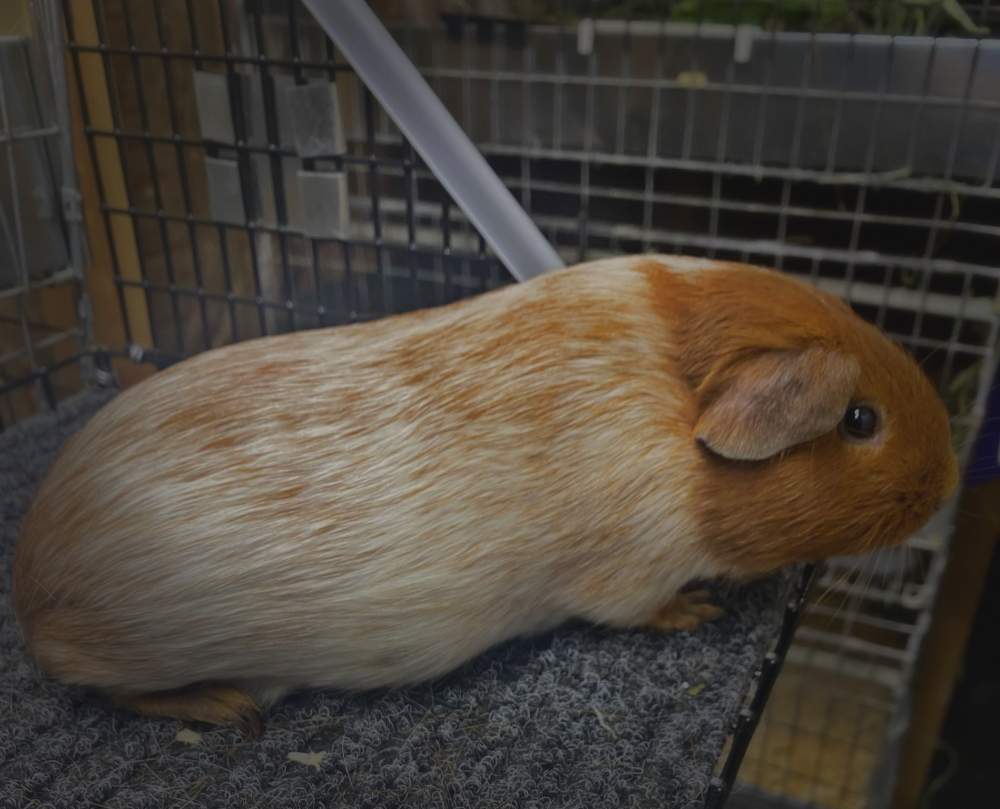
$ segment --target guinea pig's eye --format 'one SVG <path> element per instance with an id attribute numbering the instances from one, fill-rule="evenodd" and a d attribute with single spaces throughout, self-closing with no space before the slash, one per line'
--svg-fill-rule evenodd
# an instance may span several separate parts
<path id="1" fill-rule="evenodd" d="M 878 428 L 879 421 L 876 411 L 868 405 L 851 405 L 847 410 L 840 425 L 841 433 L 852 440 L 866 440 L 872 438 Z"/>

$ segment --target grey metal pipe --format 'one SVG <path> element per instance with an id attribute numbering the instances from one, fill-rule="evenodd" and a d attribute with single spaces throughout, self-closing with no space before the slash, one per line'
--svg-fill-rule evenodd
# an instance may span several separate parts
<path id="1" fill-rule="evenodd" d="M 303 0 L 314 17 L 344 54 L 357 73 L 514 277 L 522 281 L 564 265 L 559 256 L 494 172 L 364 0 Z"/>

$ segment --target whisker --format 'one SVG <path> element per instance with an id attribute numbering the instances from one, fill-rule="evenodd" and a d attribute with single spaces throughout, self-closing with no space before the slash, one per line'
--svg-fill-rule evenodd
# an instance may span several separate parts
<path id="1" fill-rule="evenodd" d="M 883 557 L 886 552 L 886 548 L 882 547 L 876 551 L 875 560 L 865 585 L 862 589 L 862 598 L 865 600 L 870 600 L 870 595 L 875 578 L 876 573 L 880 572 L 882 565 Z"/>
<path id="2" fill-rule="evenodd" d="M 984 418 L 979 421 L 979 425 L 992 423 L 1000 420 L 1000 416 L 992 416 L 990 417 Z"/>
<path id="3" fill-rule="evenodd" d="M 946 349 L 942 346 L 938 346 L 930 351 L 930 352 L 917 362 L 919 366 L 922 370 L 924 368 L 926 363 L 928 362 L 938 354 L 944 351 Z"/>
<path id="4" fill-rule="evenodd" d="M 845 592 L 843 598 L 835 610 L 831 620 L 831 624 L 841 620 L 845 621 L 845 627 L 839 631 L 843 631 L 847 628 L 846 618 L 842 619 L 842 615 L 847 609 L 849 604 L 853 608 L 856 602 L 859 608 L 860 604 L 857 592 L 851 587 L 851 591 Z M 862 578 L 867 568 L 871 565 L 872 561 L 870 557 L 863 557 L 861 567 L 852 571 L 854 578 L 852 584 L 857 584 L 860 578 Z"/>
<path id="5" fill-rule="evenodd" d="M 919 557 L 915 549 L 910 544 L 904 545 L 905 553 L 904 566 L 898 577 L 898 582 L 894 582 L 894 590 L 897 594 L 901 595 L 904 589 L 907 576 L 914 567 L 916 562 L 919 561 Z"/>
<path id="6" fill-rule="evenodd" d="M 822 605 L 822 602 L 835 590 L 844 584 L 850 572 L 845 570 L 839 577 L 835 576 L 823 590 L 822 592 L 812 598 L 811 601 L 816 605 Z"/>

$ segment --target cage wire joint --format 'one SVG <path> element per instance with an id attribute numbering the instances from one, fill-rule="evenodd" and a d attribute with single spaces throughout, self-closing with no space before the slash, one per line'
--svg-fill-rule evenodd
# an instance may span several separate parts
<path id="1" fill-rule="evenodd" d="M 364 0 L 303 0 L 316 20 L 338 47 L 367 86 L 516 280 L 523 281 L 564 265 L 558 254 L 503 183 Z"/>

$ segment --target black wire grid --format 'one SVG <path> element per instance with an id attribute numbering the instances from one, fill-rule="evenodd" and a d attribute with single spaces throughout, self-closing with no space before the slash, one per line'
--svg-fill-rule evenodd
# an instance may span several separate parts
<path id="1" fill-rule="evenodd" d="M 393 31 L 477 145 L 569 263 L 607 254 L 653 250 L 754 261 L 839 287 L 860 312 L 913 349 L 942 387 L 992 356 L 998 328 L 986 302 L 997 294 L 1000 272 L 990 265 L 1000 240 L 1000 199 L 993 180 L 1000 162 L 1000 136 L 974 182 L 962 176 L 968 136 L 1000 131 L 1000 101 L 978 97 L 996 62 L 986 44 L 961 63 L 961 86 L 944 93 L 938 85 L 946 48 L 913 67 L 915 85 L 904 92 L 891 83 L 910 57 L 890 50 L 876 58 L 854 46 L 795 62 L 772 35 L 757 42 L 751 77 L 713 75 L 698 51 L 719 47 L 703 38 L 672 40 L 624 26 L 619 33 L 598 33 L 592 53 L 581 55 L 572 23 L 544 36 L 523 23 L 449 16 L 442 29 L 396 26 Z M 101 188 L 105 226 L 132 229 L 138 256 L 112 256 L 129 342 L 178 357 L 234 340 L 287 330 L 352 322 L 455 300 L 512 280 L 327 38 L 296 1 L 94 0 L 96 36 L 80 35 L 72 0 L 64 0 L 71 66 L 81 94 L 91 157 L 111 141 L 117 146 L 127 187 L 124 197 Z M 302 154 L 289 135 L 282 104 L 290 84 L 301 87 L 326 80 L 337 88 L 345 137 L 338 151 Z M 334 236 L 308 235 L 295 182 L 298 172 L 346 178 L 348 203 L 344 231 Z M 880 171 L 887 133 L 907 121 L 898 163 L 917 165 L 928 157 L 921 130 L 940 132 L 940 176 Z M 222 78 L 230 134 L 221 138 L 197 120 L 196 73 Z M 81 60 L 100 59 L 109 84 L 110 115 L 94 115 L 84 91 Z M 219 213 L 210 203 L 220 162 L 235 177 L 232 211 Z M 807 166 L 817 109 L 828 123 L 823 166 Z M 886 73 L 863 93 L 847 86 L 870 63 Z M 769 161 L 767 144 L 777 136 L 791 139 L 782 162 Z M 712 121 L 719 143 L 703 143 L 700 121 Z M 843 76 L 830 74 L 832 58 L 844 60 Z M 733 157 L 741 130 L 749 153 Z M 784 68 L 804 72 L 798 84 L 782 74 Z M 141 296 L 145 315 L 125 302 Z"/>
<path id="2" fill-rule="evenodd" d="M 54 387 L 51 375 L 76 377 L 78 387 L 80 374 L 66 358 L 77 355 L 86 342 L 86 329 L 74 306 L 80 293 L 82 230 L 73 184 L 71 149 L 59 84 L 53 81 L 60 46 L 50 47 L 53 18 L 42 9 L 26 18 L 23 32 L 0 37 L 0 428 L 33 411 L 33 399 L 52 401 Z M 12 397 L 7 394 L 21 387 L 31 388 L 27 395 Z"/>
<path id="3" fill-rule="evenodd" d="M 165 354 L 183 356 L 221 343 L 293 329 L 354 322 L 450 301 L 506 283 L 511 280 L 401 136 L 391 145 L 376 137 L 376 119 L 385 115 L 298 3 L 247 4 L 240 15 L 234 3 L 166 3 L 95 0 L 98 41 L 80 41 L 71 1 L 65 4 L 70 57 L 82 99 L 86 99 L 82 59 L 98 54 L 111 87 L 111 126 L 100 126 L 86 102 L 82 109 L 92 159 L 97 163 L 102 140 L 114 140 L 121 156 L 130 204 L 109 205 L 105 187 L 100 189 L 109 242 L 116 218 L 129 218 L 138 249 L 139 277 L 122 270 L 122 258 L 115 250 L 113 270 L 126 320 L 127 340 Z M 345 152 L 300 158 L 279 131 L 276 77 L 290 77 L 298 87 L 321 79 L 348 86 L 355 94 L 351 139 Z M 346 175 L 353 201 L 367 200 L 363 216 L 352 216 L 350 233 L 336 238 L 308 238 L 292 225 L 288 198 L 290 159 L 303 171 Z M 191 114 L 195 70 L 225 76 L 234 140 L 223 143 L 203 136 Z M 236 169 L 243 221 L 219 221 L 204 204 L 210 193 L 205 160 L 230 160 Z M 422 202 L 434 201 L 440 238 L 433 246 L 417 239 L 418 226 L 426 228 L 432 216 L 419 223 L 415 209 L 418 187 Z M 145 340 L 135 333 L 135 317 L 124 298 L 127 289 L 142 290 L 149 333 Z M 381 199 L 388 189 L 405 200 L 401 224 L 387 233 Z M 251 105 L 263 106 L 264 132 L 252 132 L 248 123 Z M 262 199 L 262 191 L 273 191 L 273 199 Z"/>

